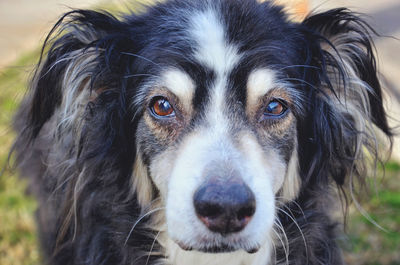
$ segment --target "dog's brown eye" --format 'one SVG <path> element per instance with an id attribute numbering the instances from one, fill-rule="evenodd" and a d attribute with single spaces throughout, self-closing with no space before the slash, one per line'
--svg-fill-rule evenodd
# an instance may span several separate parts
<path id="1" fill-rule="evenodd" d="M 158 97 L 154 99 L 151 105 L 151 112 L 157 116 L 163 117 L 172 116 L 174 115 L 174 110 L 172 106 L 168 100 L 166 98 L 162 97 Z"/>
<path id="2" fill-rule="evenodd" d="M 287 109 L 287 108 L 283 103 L 278 100 L 274 99 L 275 100 L 270 101 L 264 111 L 264 114 L 268 116 L 279 116 L 283 114 L 284 114 Z"/>

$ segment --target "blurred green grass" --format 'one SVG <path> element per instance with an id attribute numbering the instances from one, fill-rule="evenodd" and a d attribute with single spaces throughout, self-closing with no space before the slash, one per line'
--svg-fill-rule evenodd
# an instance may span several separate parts
<path id="1" fill-rule="evenodd" d="M 40 258 L 37 241 L 36 229 L 34 219 L 34 213 L 36 206 L 36 202 L 32 197 L 25 194 L 26 182 L 16 178 L 16 175 L 5 168 L 8 155 L 14 136 L 14 134 L 11 129 L 11 123 L 12 117 L 26 89 L 27 78 L 32 70 L 38 56 L 38 51 L 33 51 L 23 56 L 11 66 L 1 70 L 0 75 L 0 169 L 6 169 L 0 177 L 0 264 L 25 265 L 40 264 Z"/>
<path id="2" fill-rule="evenodd" d="M 363 216 L 354 207 L 350 207 L 350 214 L 346 236 L 343 245 L 346 261 L 353 265 L 361 264 L 366 265 L 400 265 L 400 163 L 390 162 L 385 164 L 386 176 L 378 179 L 377 192 L 372 191 L 370 197 L 363 206 L 364 208 L 378 224 L 388 231 L 383 231 L 374 225 Z M 34 219 L 34 212 L 37 206 L 35 199 L 25 193 L 27 184 L 25 180 L 18 179 L 16 173 L 5 170 L 0 177 L 0 265 L 27 265 L 40 264 L 40 255 Z M 0 168 L 5 165 L 10 147 L 14 138 L 14 134 L 11 129 L 12 116 L 25 92 L 27 81 L 37 60 L 39 52 L 35 50 L 24 55 L 9 67 L 0 70 Z M 127 9 L 134 10 L 140 9 L 140 3 L 133 5 L 102 4 L 103 8 L 115 14 Z M 377 175 L 382 175 L 381 169 Z"/>
<path id="3" fill-rule="evenodd" d="M 385 230 L 379 228 L 365 217 L 354 207 L 350 207 L 350 216 L 347 229 L 347 241 L 344 245 L 344 249 L 348 264 L 357 265 L 400 265 L 400 164 L 395 162 L 389 162 L 385 164 L 385 170 L 384 175 L 382 169 L 378 169 L 378 178 L 370 183 L 371 189 L 369 193 L 370 197 L 363 200 L 364 202 L 362 206 L 370 216 L 380 226 Z"/>

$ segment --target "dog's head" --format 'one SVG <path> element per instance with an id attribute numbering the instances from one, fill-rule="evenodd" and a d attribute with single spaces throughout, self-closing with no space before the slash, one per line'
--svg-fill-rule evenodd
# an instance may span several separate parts
<path id="1" fill-rule="evenodd" d="M 378 82 L 368 25 L 348 10 L 338 9 L 311 16 L 300 23 L 289 22 L 280 7 L 254 1 L 197 1 L 170 1 L 150 8 L 146 14 L 128 16 L 121 21 L 107 14 L 81 10 L 68 13 L 61 29 L 63 33 L 51 46 L 34 83 L 29 130 L 31 136 L 36 137 L 43 125 L 52 117 L 57 116 L 56 138 L 68 134 L 75 140 L 71 148 L 75 161 L 87 173 L 71 184 L 89 188 L 92 182 L 119 188 L 106 195 L 121 201 L 130 185 L 140 208 L 152 211 L 152 207 L 161 207 L 169 238 L 183 248 L 209 252 L 235 251 L 241 248 L 251 253 L 273 241 L 277 206 L 296 199 L 303 190 L 317 190 L 334 182 L 342 186 L 347 175 L 358 175 L 364 147 L 375 149 L 375 126 L 390 135 L 382 105 L 381 90 Z M 84 192 L 73 194 L 76 201 Z"/>

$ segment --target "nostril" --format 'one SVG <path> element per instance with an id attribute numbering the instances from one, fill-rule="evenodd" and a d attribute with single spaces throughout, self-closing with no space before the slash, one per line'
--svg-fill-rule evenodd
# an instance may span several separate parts
<path id="1" fill-rule="evenodd" d="M 223 207 L 219 206 L 218 204 L 214 204 L 210 202 L 197 202 L 199 203 L 195 204 L 197 214 L 203 217 L 214 218 L 222 214 L 223 212 Z"/>
<path id="2" fill-rule="evenodd" d="M 237 212 L 237 218 L 238 220 L 242 220 L 253 216 L 255 212 L 255 203 L 250 203 L 250 205 L 246 205 L 246 206 L 240 208 Z"/>

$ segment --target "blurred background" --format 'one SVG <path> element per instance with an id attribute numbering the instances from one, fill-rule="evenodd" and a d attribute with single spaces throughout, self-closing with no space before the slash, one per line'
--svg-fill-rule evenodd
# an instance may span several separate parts
<path id="1" fill-rule="evenodd" d="M 14 135 L 10 127 L 12 117 L 26 89 L 26 84 L 38 57 L 40 46 L 50 28 L 61 14 L 73 8 L 101 8 L 117 14 L 127 9 L 138 10 L 143 7 L 135 1 L 114 0 L 0 0 L 0 171 L 0 265 L 31 265 L 41 264 L 34 219 L 34 213 L 37 206 L 34 198 L 25 193 L 26 182 L 18 179 L 17 174 L 4 167 Z M 383 265 L 400 265 L 400 143 L 397 139 L 394 145 L 394 155 L 385 165 L 385 174 L 383 178 L 383 167 L 378 168 L 378 176 L 368 197 L 362 200 L 362 206 L 368 213 L 384 230 L 380 229 L 369 221 L 352 205 L 349 211 L 350 215 L 345 235 L 340 239 L 348 264 Z M 391 118 L 391 126 L 398 126 L 400 118 L 400 32 L 400 0 L 367 1 L 363 0 L 278 0 L 279 4 L 284 4 L 294 20 L 300 21 L 309 12 L 320 11 L 335 7 L 344 6 L 358 12 L 364 13 L 367 19 L 383 37 L 374 38 L 379 56 L 378 67 L 385 77 L 387 109 Z"/>

